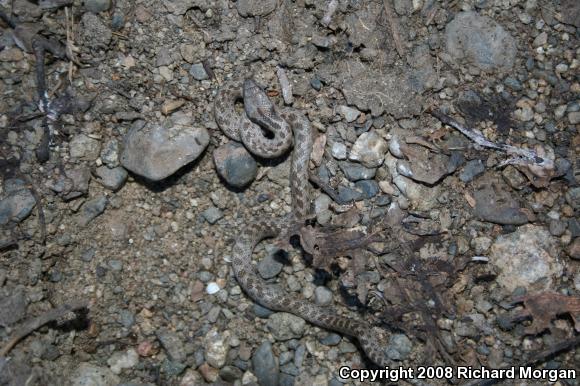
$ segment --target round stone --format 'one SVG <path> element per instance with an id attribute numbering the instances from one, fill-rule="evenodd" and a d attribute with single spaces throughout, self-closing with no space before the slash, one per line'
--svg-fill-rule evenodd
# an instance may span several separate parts
<path id="1" fill-rule="evenodd" d="M 228 185 L 238 188 L 242 188 L 250 183 L 256 178 L 258 169 L 256 161 L 254 159 L 241 143 L 234 142 L 230 142 L 216 149 L 213 154 L 214 162 L 218 174 L 226 181 Z"/>

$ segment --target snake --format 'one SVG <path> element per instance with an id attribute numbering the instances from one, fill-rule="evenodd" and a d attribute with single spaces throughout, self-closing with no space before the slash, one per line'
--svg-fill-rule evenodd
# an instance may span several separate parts
<path id="1" fill-rule="evenodd" d="M 291 313 L 315 325 L 356 338 L 368 358 L 379 366 L 388 366 L 391 362 L 386 354 L 387 336 L 384 330 L 365 321 L 340 315 L 330 307 L 324 307 L 287 293 L 280 286 L 268 283 L 262 279 L 252 261 L 253 250 L 264 239 L 292 235 L 292 230 L 304 223 L 310 217 L 310 201 L 308 195 L 308 171 L 313 142 L 310 123 L 307 117 L 296 109 L 288 108 L 279 109 L 271 102 L 266 94 L 256 81 L 251 79 L 233 80 L 221 85 L 214 102 L 214 114 L 216 122 L 224 134 L 232 140 L 241 141 L 250 153 L 262 158 L 275 158 L 285 153 L 294 144 L 291 163 L 290 180 L 292 203 L 292 212 L 288 215 L 272 219 L 261 218 L 244 227 L 234 242 L 231 261 L 236 280 L 245 293 L 260 305 L 274 311 Z M 243 112 L 236 111 L 235 104 L 241 100 L 244 106 Z"/>

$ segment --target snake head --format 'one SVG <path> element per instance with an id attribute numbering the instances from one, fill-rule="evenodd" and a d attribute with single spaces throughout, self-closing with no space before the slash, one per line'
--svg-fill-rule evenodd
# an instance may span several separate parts
<path id="1" fill-rule="evenodd" d="M 262 123 L 263 117 L 272 118 L 275 114 L 274 104 L 270 100 L 262 88 L 252 79 L 246 79 L 243 84 L 243 96 L 245 112 L 249 119 L 258 124 Z"/>

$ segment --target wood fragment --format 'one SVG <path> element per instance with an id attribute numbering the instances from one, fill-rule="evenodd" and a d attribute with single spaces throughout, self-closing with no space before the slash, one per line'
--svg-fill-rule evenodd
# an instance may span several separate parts
<path id="1" fill-rule="evenodd" d="M 392 0 L 383 0 L 383 5 L 385 12 L 386 17 L 390 27 L 391 31 L 396 50 L 398 54 L 401 58 L 405 58 L 405 51 L 399 28 L 398 20 L 392 7 L 390 1 Z"/>
<path id="2" fill-rule="evenodd" d="M 64 318 L 71 312 L 79 310 L 88 307 L 88 301 L 84 300 L 77 300 L 57 308 L 52 309 L 37 317 L 24 322 L 22 326 L 17 329 L 11 336 L 5 344 L 0 350 L 0 358 L 5 357 L 19 341 L 40 327 L 52 321 L 55 321 Z"/>
<path id="3" fill-rule="evenodd" d="M 443 123 L 456 129 L 480 146 L 491 148 L 503 151 L 510 155 L 518 156 L 530 162 L 538 165 L 547 167 L 554 164 L 549 159 L 541 157 L 536 152 L 532 150 L 509 145 L 501 143 L 495 143 L 488 140 L 479 132 L 473 129 L 463 126 L 457 121 L 439 111 L 431 111 L 431 114 L 441 121 Z M 515 160 L 511 163 L 516 163 L 519 161 Z"/>
<path id="4" fill-rule="evenodd" d="M 454 119 L 439 111 L 433 110 L 430 113 L 444 124 L 449 126 L 459 131 L 480 146 L 499 150 L 504 152 L 512 157 L 497 166 L 501 167 L 512 164 L 521 167 L 521 170 L 536 187 L 545 187 L 549 182 L 555 173 L 555 166 L 553 154 L 550 155 L 544 148 L 538 147 L 534 150 L 510 145 L 503 143 L 495 143 L 485 138 L 482 133 L 477 130 L 464 126 Z"/>
<path id="5" fill-rule="evenodd" d="M 576 331 L 580 333 L 580 297 L 567 296 L 553 292 L 545 292 L 543 293 L 533 294 L 515 299 L 515 303 L 523 303 L 525 309 L 512 318 L 514 320 L 520 320 L 526 318 L 532 318 L 532 325 L 525 329 L 525 334 L 535 335 L 540 333 L 549 328 L 551 320 L 555 319 L 558 315 L 569 314 L 574 322 Z"/>

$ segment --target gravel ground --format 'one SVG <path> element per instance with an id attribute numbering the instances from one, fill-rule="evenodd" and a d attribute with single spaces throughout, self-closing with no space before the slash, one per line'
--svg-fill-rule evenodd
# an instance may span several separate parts
<path id="1" fill-rule="evenodd" d="M 579 369 L 580 353 L 575 347 L 547 357 L 538 353 L 578 339 L 580 279 L 580 134 L 579 64 L 580 4 L 575 0 L 394 0 L 389 14 L 382 1 L 246 0 L 122 0 L 50 1 L 0 0 L 0 7 L 18 23 L 15 31 L 2 24 L 0 51 L 0 342 L 5 342 L 25 321 L 58 306 L 85 299 L 90 305 L 78 319 L 68 315 L 33 331 L 0 359 L 0 385 L 332 385 L 362 384 L 340 376 L 339 367 L 373 368 L 354 339 L 313 326 L 295 315 L 261 308 L 243 293 L 230 268 L 231 247 L 244 227 L 259 218 L 281 216 L 290 211 L 289 156 L 274 160 L 257 159 L 222 134 L 214 119 L 213 102 L 221 83 L 253 76 L 279 105 L 289 104 L 309 116 L 316 137 L 310 172 L 335 193 L 328 195 L 312 184 L 316 229 L 371 229 L 384 219 L 389 227 L 367 248 L 321 259 L 306 259 L 297 247 L 281 255 L 271 243 L 256 247 L 255 259 L 260 275 L 289 293 L 353 317 L 375 321 L 391 334 L 385 351 L 396 367 L 463 366 L 498 368 L 533 363 L 533 369 Z M 70 43 L 77 63 L 48 56 L 45 65 L 50 99 L 70 93 L 75 108 L 51 124 L 50 160 L 41 164 L 35 154 L 43 135 L 43 115 L 37 107 L 34 54 L 20 44 L 27 32 Z M 531 149 L 547 162 L 541 164 L 504 163 L 515 154 L 481 146 L 428 113 L 438 111 L 481 133 L 490 141 Z M 406 380 L 402 383 L 449 384 L 443 379 Z M 291 93 L 281 87 L 280 74 L 288 76 Z M 559 379 L 560 385 L 579 385 L 576 379 Z M 530 379 L 515 384 L 544 384 Z M 530 321 L 517 318 L 527 310 Z"/>

